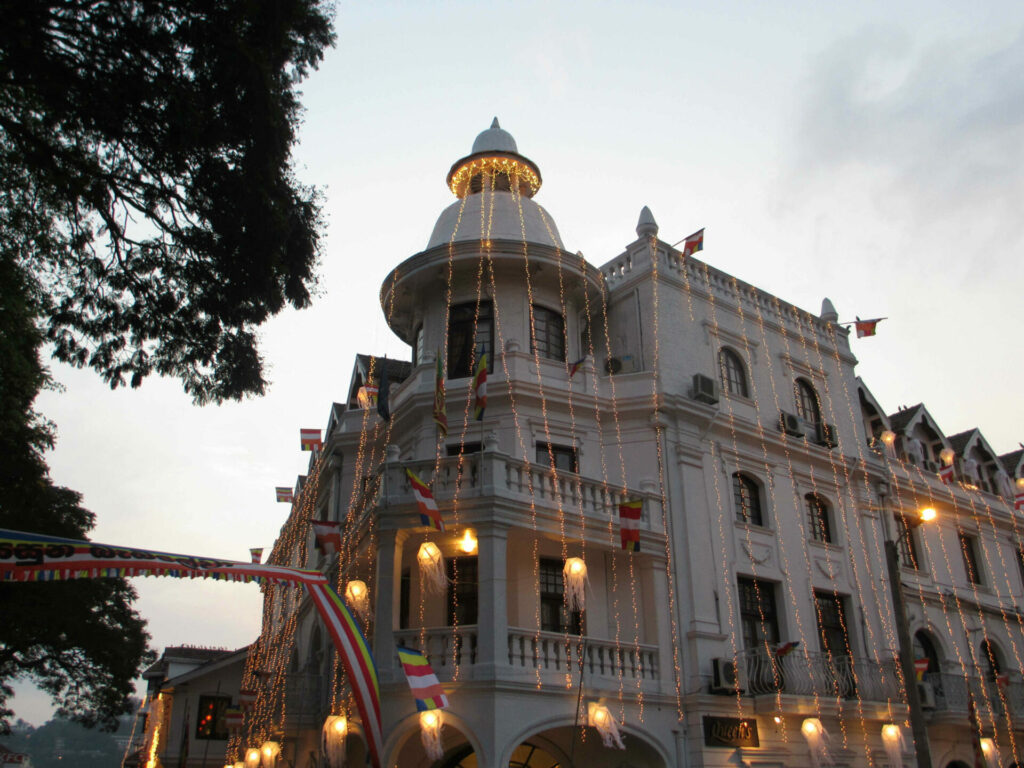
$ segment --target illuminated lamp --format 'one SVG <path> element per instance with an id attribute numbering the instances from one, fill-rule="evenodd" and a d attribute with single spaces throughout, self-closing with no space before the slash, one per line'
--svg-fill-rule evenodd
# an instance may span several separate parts
<path id="1" fill-rule="evenodd" d="M 364 621 L 369 613 L 368 587 L 362 580 L 352 580 L 347 583 L 345 591 L 345 596 L 348 606 Z"/>
<path id="2" fill-rule="evenodd" d="M 260 750 L 261 754 L 261 764 L 262 768 L 274 768 L 278 757 L 280 754 L 280 746 L 278 742 L 272 741 L 265 741 Z"/>
<path id="3" fill-rule="evenodd" d="M 583 610 L 585 606 L 585 584 L 587 573 L 587 568 L 585 563 L 581 558 L 573 557 L 566 560 L 563 570 L 563 575 L 567 604 L 571 610 Z"/>
<path id="4" fill-rule="evenodd" d="M 937 517 L 937 511 L 932 507 L 926 507 L 921 509 L 919 513 L 920 520 L 923 522 L 933 522 Z"/>
<path id="5" fill-rule="evenodd" d="M 378 399 L 378 387 L 371 383 L 359 388 L 357 392 L 357 402 L 360 408 L 364 410 L 371 410 L 376 408 Z"/>
<path id="6" fill-rule="evenodd" d="M 459 549 L 464 553 L 468 555 L 476 554 L 478 545 L 478 540 L 474 537 L 471 529 L 466 529 L 463 536 L 458 545 Z"/>
<path id="7" fill-rule="evenodd" d="M 238 761 L 233 764 L 233 768 L 245 768 L 245 764 L 244 761 Z"/>
<path id="8" fill-rule="evenodd" d="M 890 430 L 886 430 L 881 433 L 880 438 L 881 442 L 888 448 L 891 448 L 895 442 L 896 438 L 896 434 Z"/>
<path id="9" fill-rule="evenodd" d="M 894 768 L 902 768 L 903 763 L 902 758 L 904 747 L 904 742 L 902 732 L 899 726 L 893 723 L 888 723 L 882 726 L 881 733 L 884 748 L 888 757 L 889 764 Z"/>
<path id="10" fill-rule="evenodd" d="M 443 726 L 443 719 L 442 710 L 435 709 L 421 712 L 420 717 L 421 740 L 428 757 L 432 760 L 440 760 L 443 756 L 443 750 L 441 740 L 441 733 Z"/>
<path id="11" fill-rule="evenodd" d="M 1018 477 L 1015 481 L 1018 489 L 1024 490 L 1024 477 Z"/>
<path id="12" fill-rule="evenodd" d="M 326 719 L 323 728 L 323 738 L 328 768 L 342 768 L 345 762 L 346 739 L 348 731 L 347 717 L 341 715 L 332 715 Z"/>
<path id="13" fill-rule="evenodd" d="M 984 760 L 987 766 L 1000 766 L 1001 758 L 995 744 L 995 741 L 991 738 L 986 737 L 980 739 L 979 742 Z"/>
<path id="14" fill-rule="evenodd" d="M 261 756 L 260 750 L 256 748 L 250 748 L 246 753 L 244 764 L 245 768 L 259 768 L 260 764 Z"/>
<path id="15" fill-rule="evenodd" d="M 427 594 L 443 595 L 447 586 L 447 578 L 445 572 L 444 561 L 439 548 L 435 543 L 429 541 L 421 544 L 417 554 L 422 587 Z"/>
<path id="16" fill-rule="evenodd" d="M 824 765 L 831 765 L 833 761 L 829 753 L 829 738 L 819 718 L 807 718 L 802 722 L 801 731 L 808 744 L 812 768 L 819 768 Z"/>
<path id="17" fill-rule="evenodd" d="M 588 702 L 588 724 L 597 730 L 601 736 L 604 746 L 610 748 L 625 749 L 614 718 L 607 707 L 597 702 Z"/>
<path id="18" fill-rule="evenodd" d="M 939 455 L 943 465 L 948 466 L 952 464 L 955 456 L 954 451 L 950 448 L 944 448 Z"/>

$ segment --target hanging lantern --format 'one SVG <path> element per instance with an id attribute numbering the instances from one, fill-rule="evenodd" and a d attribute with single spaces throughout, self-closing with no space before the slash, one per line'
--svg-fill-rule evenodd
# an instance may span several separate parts
<path id="1" fill-rule="evenodd" d="M 566 600 L 570 610 L 581 611 L 585 609 L 585 584 L 587 573 L 586 565 L 581 558 L 573 557 L 566 560 L 563 570 L 563 578 L 565 589 Z"/>
<path id="2" fill-rule="evenodd" d="M 343 715 L 334 715 L 327 718 L 324 724 L 322 733 L 323 739 L 323 750 L 326 756 L 328 768 L 342 768 L 345 761 L 346 738 L 348 731 L 347 718 Z"/>
<path id="3" fill-rule="evenodd" d="M 941 450 L 939 456 L 943 465 L 945 466 L 949 466 L 953 463 L 954 455 L 955 457 L 954 451 L 950 448 L 945 448 Z"/>
<path id="4" fill-rule="evenodd" d="M 829 750 L 829 738 L 819 718 L 807 718 L 802 723 L 801 730 L 809 746 L 812 768 L 819 768 L 825 765 L 832 765 L 833 763 Z"/>
<path id="5" fill-rule="evenodd" d="M 607 707 L 597 702 L 588 702 L 588 725 L 595 727 L 601 736 L 603 745 L 609 748 L 626 749 L 618 730 L 617 724 Z"/>
<path id="6" fill-rule="evenodd" d="M 418 550 L 417 559 L 419 564 L 420 576 L 423 590 L 428 594 L 443 595 L 446 590 L 447 584 L 444 561 L 439 548 L 434 542 L 423 542 Z"/>
<path id="7" fill-rule="evenodd" d="M 890 430 L 884 430 L 880 435 L 880 439 L 886 448 L 887 452 L 891 452 L 896 439 L 896 433 Z"/>
<path id="8" fill-rule="evenodd" d="M 441 732 L 443 725 L 442 709 L 434 709 L 420 712 L 421 740 L 428 757 L 432 760 L 440 760 L 443 756 L 443 750 L 441 740 Z"/>
<path id="9" fill-rule="evenodd" d="M 371 383 L 359 388 L 357 394 L 357 402 L 360 408 L 364 410 L 371 410 L 377 408 L 378 394 L 378 387 Z"/>
<path id="10" fill-rule="evenodd" d="M 238 761 L 233 764 L 233 768 L 246 768 L 244 761 Z"/>
<path id="11" fill-rule="evenodd" d="M 261 759 L 261 754 L 259 749 L 254 748 L 250 748 L 246 753 L 244 764 L 244 768 L 259 768 Z"/>
<path id="12" fill-rule="evenodd" d="M 261 748 L 261 768 L 274 768 L 277 759 L 280 754 L 280 746 L 278 742 L 272 741 L 266 741 Z"/>
<path id="13" fill-rule="evenodd" d="M 369 613 L 368 587 L 362 580 L 351 580 L 346 586 L 345 595 L 347 604 L 361 619 L 365 620 Z"/>
<path id="14" fill-rule="evenodd" d="M 901 729 L 897 724 L 889 723 L 882 726 L 881 734 L 883 743 L 889 762 L 890 768 L 903 768 L 903 759 L 904 741 Z"/>
<path id="15" fill-rule="evenodd" d="M 979 743 L 986 766 L 990 766 L 997 768 L 1001 762 L 1001 757 L 993 739 L 985 737 L 980 739 Z"/>

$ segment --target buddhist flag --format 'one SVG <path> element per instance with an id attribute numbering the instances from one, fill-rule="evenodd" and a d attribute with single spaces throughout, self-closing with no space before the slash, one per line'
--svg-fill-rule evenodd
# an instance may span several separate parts
<path id="1" fill-rule="evenodd" d="M 1015 510 L 1024 510 L 1024 490 L 1016 492 L 1014 505 Z"/>
<path id="2" fill-rule="evenodd" d="M 440 351 L 438 351 L 436 362 L 435 393 L 433 411 L 433 417 L 437 425 L 442 437 L 447 437 L 448 431 L 445 397 L 445 387 L 443 367 L 443 363 Z"/>
<path id="3" fill-rule="evenodd" d="M 704 227 L 684 239 L 682 253 L 683 257 L 687 257 L 695 253 L 703 250 Z"/>
<path id="4" fill-rule="evenodd" d="M 879 322 L 885 318 L 880 318 L 861 320 L 858 316 L 854 323 L 857 338 L 868 337 L 876 335 L 876 327 Z"/>
<path id="5" fill-rule="evenodd" d="M 243 711 L 239 708 L 233 707 L 229 707 L 224 710 L 224 722 L 229 731 L 237 731 L 241 729 L 243 724 Z"/>
<path id="6" fill-rule="evenodd" d="M 640 537 L 639 524 L 641 519 L 642 505 L 642 499 L 634 499 L 619 504 L 621 543 L 622 548 L 631 552 L 640 552 Z"/>
<path id="7" fill-rule="evenodd" d="M 799 647 L 801 641 L 790 641 L 778 647 L 775 652 L 777 658 L 783 658 Z"/>
<path id="8" fill-rule="evenodd" d="M 261 563 L 263 548 L 250 548 L 251 562 L 257 564 Z"/>
<path id="9" fill-rule="evenodd" d="M 418 476 L 409 469 L 405 469 L 409 479 L 418 508 L 422 525 L 428 526 L 444 533 L 445 527 L 435 500 L 428 486 L 422 482 Z"/>
<path id="10" fill-rule="evenodd" d="M 321 553 L 325 555 L 339 552 L 341 548 L 341 522 L 322 520 L 311 520 L 314 533 L 316 546 Z"/>
<path id="11" fill-rule="evenodd" d="M 293 503 L 293 490 L 289 487 L 275 487 L 276 493 L 276 498 L 277 502 Z"/>
<path id="12" fill-rule="evenodd" d="M 481 357 L 477 367 L 476 373 L 473 379 L 474 405 L 474 416 L 475 420 L 482 421 L 487 403 L 487 356 L 485 352 Z"/>
<path id="13" fill-rule="evenodd" d="M 379 376 L 379 387 L 377 403 L 377 412 L 384 421 L 389 421 L 391 416 L 390 412 L 389 397 L 389 387 L 387 359 L 385 355 L 383 362 L 377 361 L 381 368 Z"/>
<path id="14" fill-rule="evenodd" d="M 916 659 L 915 658 L 914 665 L 915 674 L 917 682 L 923 682 L 924 676 L 928 671 L 930 663 L 928 657 Z"/>
<path id="15" fill-rule="evenodd" d="M 239 705 L 243 711 L 250 709 L 251 707 L 255 705 L 257 698 L 257 691 L 250 689 L 243 689 L 239 691 Z"/>
<path id="16" fill-rule="evenodd" d="M 322 447 L 322 441 L 321 430 L 317 429 L 300 429 L 300 442 L 302 451 L 319 451 Z"/>
<path id="17" fill-rule="evenodd" d="M 448 707 L 448 700 L 438 679 L 424 655 L 419 651 L 402 647 L 396 648 L 412 693 L 416 701 L 417 711 L 423 711 Z"/>
<path id="18" fill-rule="evenodd" d="M 947 485 L 952 483 L 954 474 L 954 469 L 952 464 L 941 467 L 938 474 L 943 483 L 947 484 Z"/>
<path id="19" fill-rule="evenodd" d="M 570 364 L 569 377 L 571 380 L 578 371 L 582 365 L 585 361 L 587 356 L 583 356 L 578 360 Z"/>

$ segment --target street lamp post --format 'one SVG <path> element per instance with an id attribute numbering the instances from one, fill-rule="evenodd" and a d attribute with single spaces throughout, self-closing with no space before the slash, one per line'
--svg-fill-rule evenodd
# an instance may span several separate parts
<path id="1" fill-rule="evenodd" d="M 910 636 L 898 559 L 897 544 L 890 534 L 889 520 L 883 520 L 884 544 L 887 568 L 895 619 L 899 649 L 899 660 L 906 689 L 912 734 L 914 742 L 918 768 L 933 768 L 927 730 L 917 685 L 912 642 Z M 934 510 L 928 509 L 916 518 L 904 518 L 909 530 L 913 530 L 924 522 L 935 518 Z M 882 510 L 885 515 L 885 506 L 883 502 Z"/>

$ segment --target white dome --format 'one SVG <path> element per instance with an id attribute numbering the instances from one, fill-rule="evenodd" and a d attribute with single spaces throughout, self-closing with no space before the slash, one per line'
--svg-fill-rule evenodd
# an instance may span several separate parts
<path id="1" fill-rule="evenodd" d="M 439 217 L 428 242 L 427 249 L 449 244 L 458 221 L 458 231 L 455 235 L 454 242 L 479 241 L 483 239 L 481 220 L 481 206 L 487 201 L 483 219 L 490 221 L 489 236 L 491 240 L 501 239 L 539 244 L 563 249 L 563 245 L 557 228 L 550 214 L 532 199 L 507 192 L 496 191 L 492 194 L 474 194 L 465 198 L 465 207 L 462 200 L 454 202 L 443 211 Z M 520 206 L 522 210 L 522 222 L 520 218 Z M 490 203 L 493 198 L 493 211 Z M 462 208 L 461 220 L 459 214 Z"/>
<path id="2" fill-rule="evenodd" d="M 511 134 L 500 128 L 497 117 L 495 117 L 490 128 L 480 133 L 473 142 L 472 154 L 484 152 L 501 152 L 518 154 L 517 145 Z"/>

